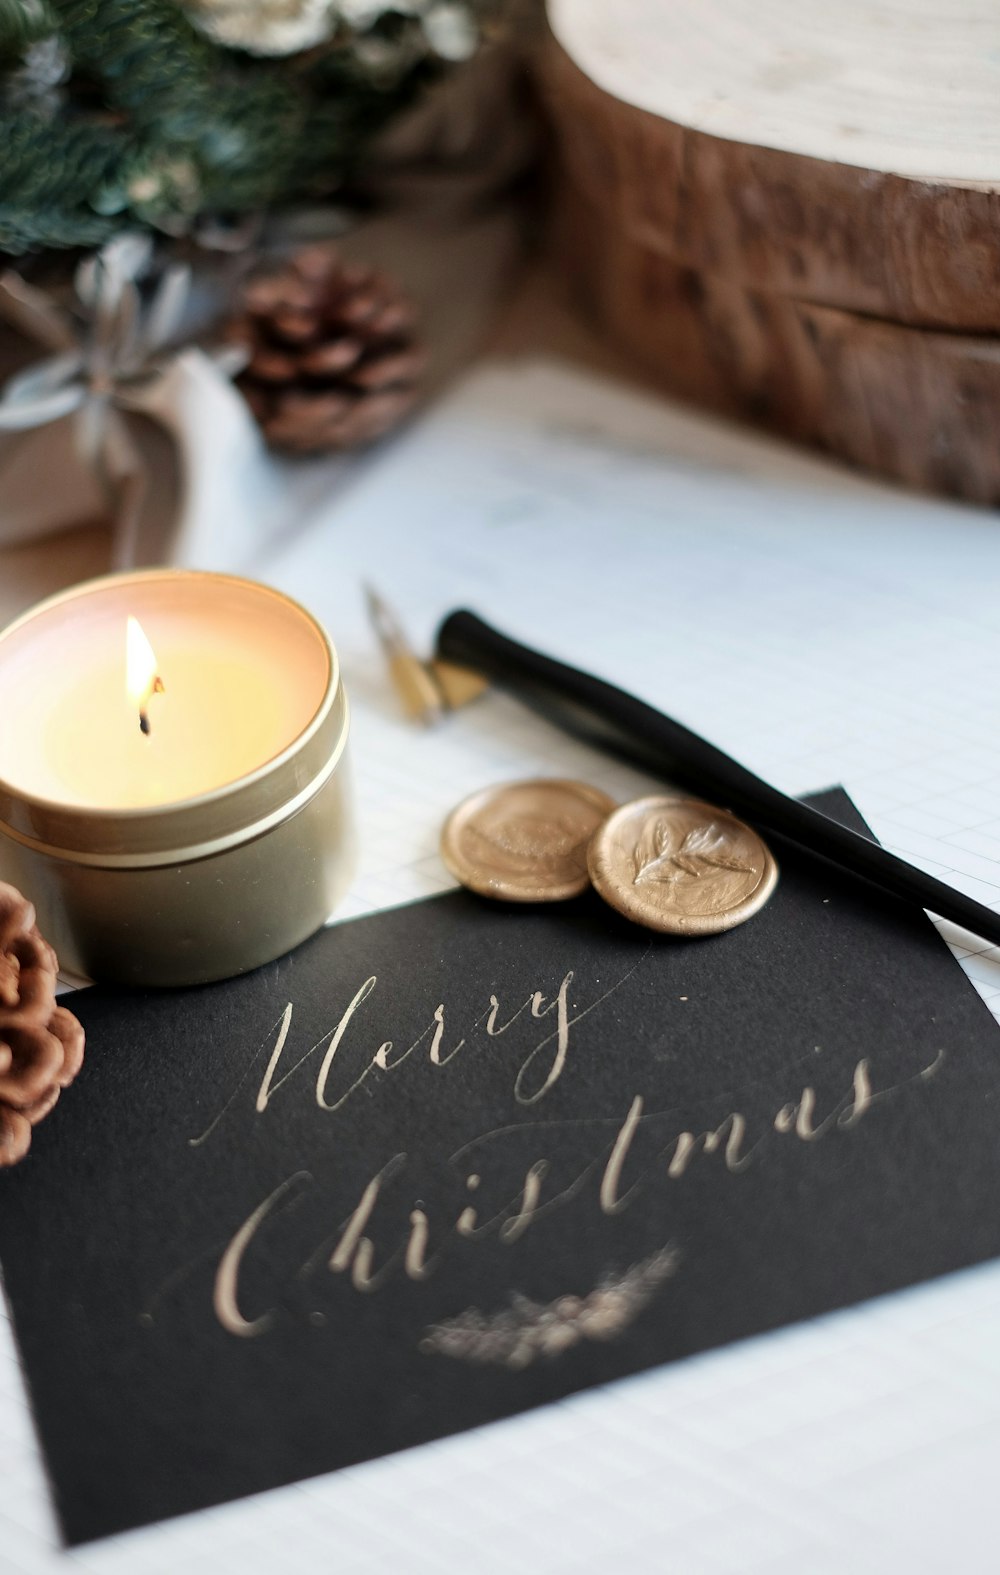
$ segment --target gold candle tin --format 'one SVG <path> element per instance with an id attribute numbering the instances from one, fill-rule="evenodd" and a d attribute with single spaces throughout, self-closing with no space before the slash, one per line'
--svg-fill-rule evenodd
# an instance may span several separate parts
<path id="1" fill-rule="evenodd" d="M 253 581 L 193 571 L 153 570 L 95 580 L 45 601 L 0 633 L 0 696 L 18 692 L 40 650 L 63 641 L 59 631 L 110 598 L 100 617 L 117 616 L 125 605 L 180 607 L 217 602 L 231 619 L 259 613 L 280 664 L 283 640 L 307 655 L 316 694 L 305 701 L 312 714 L 286 746 L 238 778 L 193 797 L 138 807 L 102 808 L 37 795 L 16 780 L 17 738 L 9 735 L 0 758 L 0 878 L 13 882 L 36 906 L 40 930 L 54 944 L 64 970 L 96 980 L 155 986 L 191 985 L 244 973 L 283 954 L 324 925 L 354 873 L 355 845 L 347 756 L 349 711 L 335 650 L 325 630 L 297 603 Z M 9 709 L 0 698 L 0 728 Z"/>

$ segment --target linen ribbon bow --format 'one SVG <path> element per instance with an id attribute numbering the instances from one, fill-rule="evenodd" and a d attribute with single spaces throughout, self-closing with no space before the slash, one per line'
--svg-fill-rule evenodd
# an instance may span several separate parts
<path id="1" fill-rule="evenodd" d="M 127 231 L 79 264 L 73 279 L 79 311 L 67 310 L 11 270 L 0 276 L 0 313 L 12 326 L 43 345 L 51 354 L 8 380 L 0 395 L 0 433 L 16 433 L 74 416 L 77 450 L 96 478 L 117 524 L 115 555 L 117 568 L 134 562 L 138 523 L 147 485 L 143 464 L 129 435 L 124 415 L 142 409 L 142 398 L 182 350 L 176 342 L 190 288 L 190 269 L 186 264 L 169 263 L 145 300 L 138 282 L 149 269 L 153 248 L 149 237 Z M 246 352 L 229 345 L 209 354 L 219 371 L 229 378 L 242 368 Z"/>

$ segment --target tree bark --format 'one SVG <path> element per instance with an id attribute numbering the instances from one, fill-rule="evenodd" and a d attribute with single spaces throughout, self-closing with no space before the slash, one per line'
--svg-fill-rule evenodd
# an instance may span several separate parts
<path id="1" fill-rule="evenodd" d="M 605 223 L 605 215 L 570 184 L 558 196 L 554 246 L 585 310 L 671 392 L 823 449 L 857 466 L 920 488 L 995 505 L 1000 503 L 1000 338 L 916 328 L 744 287 L 727 279 L 682 266 Z"/>
<path id="2" fill-rule="evenodd" d="M 651 99 L 651 88 L 638 75 L 648 40 L 635 34 L 640 22 L 672 39 L 664 54 L 677 80 L 659 80 L 654 97 L 665 105 L 679 97 L 709 102 L 723 85 L 735 94 L 747 87 L 706 77 L 693 92 L 691 73 L 725 67 L 718 54 L 689 56 L 666 7 L 639 0 L 556 0 L 549 6 L 561 35 L 551 34 L 542 73 L 566 168 L 590 198 L 644 245 L 688 266 L 723 274 L 747 286 L 922 325 L 986 331 L 1000 328 L 1000 65 L 991 126 L 975 126 L 984 143 L 998 142 L 992 183 L 966 175 L 919 179 L 892 173 L 899 146 L 882 148 L 885 168 L 802 154 L 795 145 L 795 104 L 801 104 L 804 141 L 876 154 L 882 143 L 855 126 L 855 137 L 819 138 L 808 122 L 809 76 L 797 89 L 791 76 L 770 95 L 781 102 L 788 142 L 781 147 L 760 145 L 749 135 L 761 115 L 734 103 L 726 117 L 730 135 L 713 135 L 613 95 L 584 72 L 574 55 L 594 55 L 594 39 L 583 34 L 583 22 L 601 27 L 599 38 L 618 40 L 619 63 L 613 80 Z M 717 32 L 744 10 L 742 0 L 701 0 L 700 17 L 713 13 Z M 916 85 L 899 113 L 915 126 L 935 113 Z M 810 0 L 795 0 L 801 45 L 810 38 Z M 963 41 L 957 25 L 955 72 L 961 72 Z M 991 39 L 1000 61 L 1000 17 L 998 12 Z M 977 35 L 969 37 L 965 53 L 983 44 Z M 854 37 L 844 46 L 859 50 L 867 40 Z M 946 162 L 963 167 L 958 149 Z M 949 129 L 943 125 L 932 140 L 939 144 Z M 970 101 L 969 121 L 980 112 Z M 792 3 L 770 7 L 779 14 Z"/>
<path id="3" fill-rule="evenodd" d="M 540 80 L 555 131 L 559 249 L 563 266 L 605 328 L 673 390 L 915 485 L 995 504 L 1000 496 L 1000 228 L 1000 19 L 958 0 L 964 19 L 929 1 L 913 0 L 912 16 L 874 0 L 842 0 L 844 11 L 807 0 L 760 0 L 759 38 L 747 0 L 676 0 L 670 11 L 646 0 L 549 0 L 553 31 L 541 49 Z M 927 24 L 909 54 L 876 54 L 879 29 Z M 973 125 L 962 121 L 962 60 L 967 60 Z M 677 29 L 677 16 L 690 12 L 708 39 Z"/>

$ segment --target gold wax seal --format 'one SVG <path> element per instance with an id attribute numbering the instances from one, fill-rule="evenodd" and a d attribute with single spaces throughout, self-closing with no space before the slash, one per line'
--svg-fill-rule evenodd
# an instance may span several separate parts
<path id="1" fill-rule="evenodd" d="M 490 787 L 467 798 L 448 817 L 441 835 L 441 855 L 449 871 L 465 886 L 483 896 L 514 902 L 543 902 L 567 899 L 584 892 L 590 884 L 586 852 L 592 835 L 616 805 L 614 799 L 582 782 L 557 779 L 535 779 Z"/>
<path id="2" fill-rule="evenodd" d="M 620 806 L 596 831 L 588 851 L 589 876 L 601 897 L 629 919 L 657 931 L 695 937 L 721 932 L 745 922 L 764 905 L 774 888 L 779 874 L 773 856 L 754 830 L 728 812 L 692 798 L 655 795 Z"/>

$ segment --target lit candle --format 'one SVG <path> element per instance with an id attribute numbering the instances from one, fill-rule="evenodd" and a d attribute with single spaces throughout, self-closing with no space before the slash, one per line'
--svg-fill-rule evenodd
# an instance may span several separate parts
<path id="1" fill-rule="evenodd" d="M 92 582 L 43 603 L 0 635 L 0 686 L 4 695 L 0 750 L 0 873 L 26 890 L 67 967 L 91 975 L 151 983 L 182 983 L 243 971 L 286 950 L 325 921 L 349 875 L 352 846 L 342 757 L 349 719 L 335 653 L 325 633 L 304 609 L 271 589 L 234 577 L 176 571 L 151 571 Z"/>
<path id="2" fill-rule="evenodd" d="M 130 614 L 126 621 L 126 658 L 125 663 L 126 693 L 138 712 L 140 730 L 145 737 L 150 733 L 148 706 L 153 694 L 163 693 L 163 682 L 157 670 L 156 656 L 138 620 Z"/>

